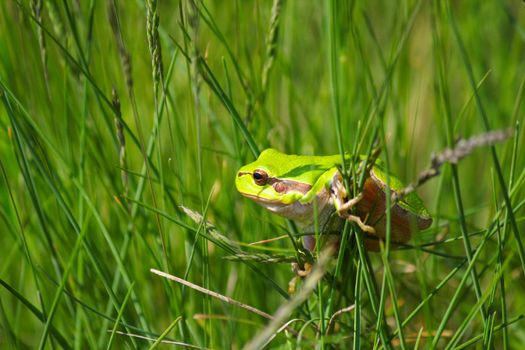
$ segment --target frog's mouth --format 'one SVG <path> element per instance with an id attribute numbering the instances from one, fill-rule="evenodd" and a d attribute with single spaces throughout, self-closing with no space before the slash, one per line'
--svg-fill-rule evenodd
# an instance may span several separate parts
<path id="1" fill-rule="evenodd" d="M 280 200 L 276 199 L 270 199 L 261 197 L 256 195 L 240 192 L 240 194 L 262 205 L 267 206 L 269 205 L 274 206 L 279 206 L 283 207 L 289 204 L 282 203 Z"/>
<path id="2" fill-rule="evenodd" d="M 275 200 L 259 197 L 260 196 L 244 193 L 240 193 L 244 196 L 251 199 L 268 210 L 283 217 L 296 221 L 301 225 L 309 224 L 313 219 L 313 206 L 312 202 L 308 203 L 301 203 L 297 200 L 290 203 L 284 203 L 279 200 Z M 318 210 L 322 211 L 325 206 L 323 203 L 318 203 L 321 205 Z"/>

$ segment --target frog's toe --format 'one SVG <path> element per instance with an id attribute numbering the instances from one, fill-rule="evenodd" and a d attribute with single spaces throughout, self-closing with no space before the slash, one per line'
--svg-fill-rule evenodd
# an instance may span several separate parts
<path id="1" fill-rule="evenodd" d="M 304 267 L 302 269 L 301 267 L 298 263 L 294 262 L 292 264 L 292 270 L 297 276 L 301 277 L 305 277 L 309 275 L 311 273 L 312 269 L 312 265 L 309 263 L 308 262 L 304 263 Z"/>
<path id="2" fill-rule="evenodd" d="M 355 223 L 359 226 L 361 230 L 367 233 L 371 234 L 375 234 L 376 232 L 375 228 L 369 225 L 367 225 L 363 222 L 359 216 L 349 214 L 346 217 L 347 220 Z"/>

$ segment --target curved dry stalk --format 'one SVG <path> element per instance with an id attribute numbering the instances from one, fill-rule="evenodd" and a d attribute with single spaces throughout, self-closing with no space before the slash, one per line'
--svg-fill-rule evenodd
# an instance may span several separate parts
<path id="1" fill-rule="evenodd" d="M 226 296 L 202 287 L 178 277 L 158 270 L 152 268 L 150 271 L 151 272 L 165 278 L 169 279 L 205 294 L 225 302 L 242 308 L 246 310 L 273 321 L 273 316 L 263 311 L 249 305 L 243 303 L 231 298 Z"/>
<path id="2" fill-rule="evenodd" d="M 344 313 L 352 311 L 355 307 L 355 304 L 354 304 L 339 310 L 334 313 L 329 320 L 329 321 L 326 328 L 325 334 L 328 334 L 333 321 L 336 317 Z"/>

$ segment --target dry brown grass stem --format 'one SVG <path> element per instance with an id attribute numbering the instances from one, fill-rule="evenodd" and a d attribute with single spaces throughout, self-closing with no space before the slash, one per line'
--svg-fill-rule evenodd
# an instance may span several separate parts
<path id="1" fill-rule="evenodd" d="M 152 268 L 149 271 L 160 276 L 171 280 L 181 284 L 195 290 L 212 297 L 227 303 L 233 305 L 240 307 L 248 311 L 270 320 L 274 319 L 271 315 L 263 311 L 228 297 L 195 284 L 183 279 L 158 270 Z"/>
<path id="2" fill-rule="evenodd" d="M 431 156 L 431 164 L 429 168 L 421 172 L 416 181 L 410 184 L 401 190 L 394 192 L 392 196 L 393 202 L 398 201 L 435 176 L 439 175 L 442 165 L 446 163 L 457 164 L 462 159 L 469 155 L 477 148 L 505 141 L 512 136 L 514 129 L 512 128 L 508 128 L 479 134 L 466 139 L 459 139 L 454 148 L 447 148 L 440 152 Z"/>

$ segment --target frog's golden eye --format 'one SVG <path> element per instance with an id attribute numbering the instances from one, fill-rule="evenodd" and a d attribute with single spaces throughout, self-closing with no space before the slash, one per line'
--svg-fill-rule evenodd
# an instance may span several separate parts
<path id="1" fill-rule="evenodd" d="M 258 169 L 253 172 L 253 176 L 254 180 L 257 185 L 262 186 L 266 184 L 268 180 L 268 175 L 265 171 Z"/>

